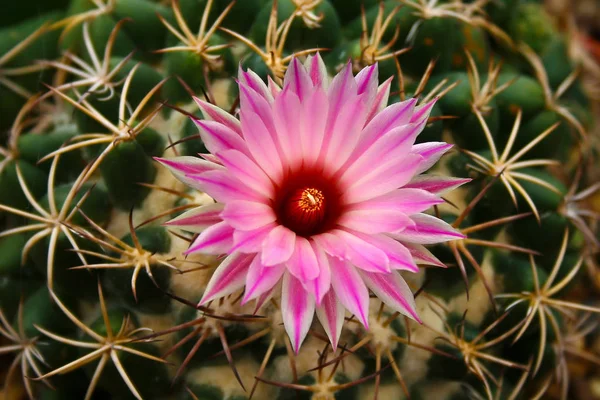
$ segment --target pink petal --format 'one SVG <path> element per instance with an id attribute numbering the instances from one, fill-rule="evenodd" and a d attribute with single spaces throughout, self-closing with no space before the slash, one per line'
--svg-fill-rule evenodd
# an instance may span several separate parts
<path id="1" fill-rule="evenodd" d="M 437 97 L 429 102 L 416 107 L 412 116 L 410 122 L 416 122 L 425 121 L 428 119 L 431 112 L 438 99 Z"/>
<path id="2" fill-rule="evenodd" d="M 385 232 L 393 232 L 401 230 L 414 223 L 407 215 L 391 207 L 385 205 L 381 206 L 374 205 L 370 207 L 363 202 L 357 204 L 361 207 L 353 207 L 343 213 L 338 222 L 340 226 L 368 234 L 373 234 Z"/>
<path id="3" fill-rule="evenodd" d="M 154 159 L 169 169 L 170 172 L 179 180 L 187 185 L 197 189 L 198 185 L 196 181 L 188 176 L 191 174 L 197 174 L 210 171 L 219 170 L 223 170 L 223 167 L 212 162 L 201 159 L 201 158 L 189 156 L 179 156 L 181 157 L 167 158 L 163 158 L 155 157 Z"/>
<path id="4" fill-rule="evenodd" d="M 372 235 L 357 234 L 357 236 L 367 242 L 383 251 L 389 259 L 390 265 L 390 269 L 399 270 L 405 270 L 413 272 L 418 272 L 419 270 L 412 255 L 406 246 L 394 239 L 384 234 Z"/>
<path id="5" fill-rule="evenodd" d="M 269 233 L 262 244 L 261 262 L 264 265 L 270 266 L 287 262 L 294 252 L 296 241 L 296 233 L 281 225 L 279 225 L 272 229 Z"/>
<path id="6" fill-rule="evenodd" d="M 283 90 L 289 89 L 298 97 L 300 101 L 303 101 L 310 91 L 312 91 L 313 84 L 309 75 L 304 67 L 296 57 L 291 62 L 285 74 Z"/>
<path id="7" fill-rule="evenodd" d="M 356 75 L 355 79 L 358 87 L 357 94 L 365 94 L 365 104 L 368 117 L 369 112 L 372 108 L 372 104 L 376 97 L 377 92 L 378 88 L 378 64 L 373 64 L 364 68 Z"/>
<path id="8" fill-rule="evenodd" d="M 329 115 L 330 119 L 335 119 L 340 112 L 350 99 L 357 95 L 357 85 L 352 73 L 352 66 L 349 61 L 338 74 L 334 77 L 328 90 L 328 95 L 331 107 L 331 112 Z"/>
<path id="9" fill-rule="evenodd" d="M 411 189 L 401 188 L 375 198 L 351 205 L 349 210 L 359 210 L 365 212 L 370 210 L 387 212 L 398 212 L 406 215 L 410 215 L 422 212 L 434 205 L 440 204 L 445 201 L 434 194 L 424 190 L 416 189 Z M 391 232 L 391 229 L 386 232 Z"/>
<path id="10" fill-rule="evenodd" d="M 334 108 L 329 109 L 330 113 L 325 130 L 326 134 L 319 158 L 334 171 L 341 167 L 353 153 L 360 138 L 366 118 L 366 108 L 364 95 L 358 96 L 351 96 L 333 118 L 331 114 Z"/>
<path id="11" fill-rule="evenodd" d="M 343 136 L 345 132 L 334 131 L 333 129 L 342 112 L 351 104 L 353 108 L 358 107 L 357 90 L 356 82 L 353 76 L 350 62 L 333 78 L 328 90 L 328 99 L 329 105 L 326 126 L 320 153 L 319 158 L 323 163 L 327 159 L 328 153 L 333 153 L 336 149 L 334 143 L 339 143 L 340 136 Z M 337 136 L 335 140 L 331 140 L 333 135 Z"/>
<path id="12" fill-rule="evenodd" d="M 422 323 L 416 311 L 416 307 L 413 294 L 408 286 L 402 277 L 398 272 L 394 271 L 388 274 L 372 273 L 361 271 L 360 273 L 366 284 L 380 300 L 394 310 L 399 312 L 411 318 L 420 323 Z"/>
<path id="13" fill-rule="evenodd" d="M 234 177 L 243 182 L 258 193 L 262 193 L 266 197 L 272 197 L 274 189 L 272 182 L 262 169 L 252 160 L 237 150 L 226 150 L 218 154 L 221 161 L 226 168 Z"/>
<path id="14" fill-rule="evenodd" d="M 365 176 L 351 184 L 344 195 L 346 204 L 352 204 L 371 199 L 388 193 L 401 187 L 410 181 L 414 175 L 421 162 L 422 158 L 417 155 L 410 154 L 398 160 L 392 160 L 369 171 L 365 171 Z"/>
<path id="15" fill-rule="evenodd" d="M 338 343 L 344 321 L 345 309 L 337 299 L 333 289 L 330 289 L 324 297 L 321 305 L 317 307 L 316 312 L 317 316 L 329 339 L 334 349 L 337 348 Z"/>
<path id="16" fill-rule="evenodd" d="M 458 178 L 430 175 L 420 175 L 415 177 L 403 187 L 408 188 L 412 188 L 421 189 L 437 195 L 439 195 L 445 192 L 453 190 L 462 185 L 471 181 L 471 178 Z"/>
<path id="17" fill-rule="evenodd" d="M 227 203 L 221 215 L 224 221 L 237 230 L 241 230 L 245 231 L 252 230 L 259 228 L 276 221 L 276 216 L 272 209 L 269 205 L 262 203 L 240 200 Z"/>
<path id="18" fill-rule="evenodd" d="M 272 289 L 280 280 L 286 268 L 284 264 L 281 264 L 273 266 L 264 266 L 260 261 L 260 256 L 255 256 L 248 269 L 246 280 L 246 287 L 244 296 L 242 300 L 242 305 L 255 298 L 256 298 Z"/>
<path id="19" fill-rule="evenodd" d="M 319 265 L 314 251 L 308 240 L 303 237 L 297 236 L 294 251 L 293 253 L 287 262 L 287 267 L 290 273 L 293 275 L 303 283 L 306 283 L 317 278 L 319 274 Z"/>
<path id="20" fill-rule="evenodd" d="M 196 187 L 205 192 L 219 202 L 226 203 L 235 200 L 248 200 L 261 201 L 266 200 L 264 196 L 254 191 L 245 185 L 240 181 L 234 178 L 226 171 L 212 171 L 190 176 L 195 182 Z"/>
<path id="21" fill-rule="evenodd" d="M 410 252 L 413 258 L 417 264 L 421 264 L 430 265 L 446 268 L 446 265 L 444 264 L 427 249 L 423 246 L 418 244 L 404 243 L 403 244 Z"/>
<path id="22" fill-rule="evenodd" d="M 319 86 L 325 89 L 328 87 L 329 79 L 326 67 L 319 53 L 314 54 L 316 55 L 309 55 L 305 62 L 305 66 L 307 70 L 312 82 L 315 87 Z"/>
<path id="23" fill-rule="evenodd" d="M 263 97 L 267 102 L 272 103 L 274 99 L 274 97 L 271 92 L 267 86 L 264 82 L 256 73 L 249 69 L 245 72 L 241 69 L 241 65 L 238 74 L 238 78 L 241 84 L 243 84 L 252 89 L 257 93 Z"/>
<path id="24" fill-rule="evenodd" d="M 412 153 L 414 154 L 418 154 L 423 157 L 423 161 L 421 166 L 417 171 L 417 175 L 431 168 L 441 157 L 444 154 L 454 145 L 443 142 L 427 142 L 425 143 L 417 144 L 413 146 Z"/>
<path id="25" fill-rule="evenodd" d="M 289 273 L 285 273 L 283 277 L 281 308 L 284 326 L 287 332 L 295 352 L 298 353 L 299 349 L 307 334 L 313 319 L 315 310 L 315 301 L 304 289 L 301 283 Z"/>
<path id="26" fill-rule="evenodd" d="M 402 102 L 392 104 L 381 111 L 365 126 L 361 140 L 357 147 L 363 151 L 388 132 L 393 129 L 408 124 L 409 122 L 415 105 L 418 100 L 413 98 Z"/>
<path id="27" fill-rule="evenodd" d="M 333 233 L 346 243 L 346 258 L 350 261 L 357 267 L 368 271 L 379 272 L 390 272 L 390 262 L 385 252 L 354 234 L 343 230 L 334 230 Z"/>
<path id="28" fill-rule="evenodd" d="M 233 245 L 233 228 L 225 222 L 221 222 L 204 230 L 193 242 L 188 250 L 183 253 L 186 255 L 199 252 L 209 254 L 216 254 L 216 255 L 229 253 Z"/>
<path id="29" fill-rule="evenodd" d="M 225 150 L 234 149 L 246 154 L 248 154 L 248 151 L 243 139 L 240 135 L 229 128 L 227 126 L 215 121 L 201 120 L 193 120 L 199 129 L 200 135 L 205 146 L 213 154 L 217 154 Z"/>
<path id="30" fill-rule="evenodd" d="M 246 85 L 240 82 L 239 86 L 240 96 L 240 109 L 242 113 L 252 113 L 259 117 L 262 123 L 271 134 L 274 134 L 274 129 L 272 115 L 272 104 L 267 101 L 267 100 L 254 90 Z M 246 130 L 244 127 L 244 118 L 241 117 L 242 130 L 244 137 L 246 134 Z"/>
<path id="31" fill-rule="evenodd" d="M 195 101 L 201 110 L 203 115 L 206 120 L 214 121 L 226 126 L 228 128 L 240 135 L 241 135 L 241 129 L 240 122 L 233 116 L 227 112 L 216 106 L 198 98 L 194 97 Z"/>
<path id="32" fill-rule="evenodd" d="M 315 254 L 319 270 L 319 275 L 314 279 L 308 282 L 302 282 L 306 290 L 315 297 L 316 302 L 318 307 L 321 304 L 323 297 L 329 290 L 331 283 L 331 272 L 329 264 L 329 260 L 324 250 L 313 241 L 310 243 Z"/>
<path id="33" fill-rule="evenodd" d="M 305 130 L 303 129 L 304 121 L 303 108 L 299 98 L 291 89 L 286 86 L 276 100 L 273 108 L 274 122 L 277 137 L 277 141 L 281 150 L 280 156 L 288 166 L 299 164 L 302 159 L 303 153 L 300 149 L 301 143 L 301 138 Z M 307 93 L 310 97 L 313 93 Z"/>
<path id="34" fill-rule="evenodd" d="M 249 265 L 253 257 L 245 254 L 233 253 L 223 260 L 219 266 L 214 272 L 207 286 L 199 305 L 203 305 L 214 299 L 226 296 L 240 289 L 244 286 Z"/>
<path id="35" fill-rule="evenodd" d="M 353 182 L 364 177 L 366 171 L 373 171 L 373 166 L 382 165 L 393 160 L 397 160 L 410 152 L 414 142 L 422 126 L 408 124 L 397 127 L 391 130 L 369 147 L 360 155 L 355 153 L 348 163 L 349 165 L 341 177 L 344 181 L 349 181 Z"/>
<path id="36" fill-rule="evenodd" d="M 268 82 L 268 88 L 273 98 L 276 98 L 279 94 L 281 91 L 281 87 L 275 83 L 271 77 L 272 76 L 268 76 L 267 78 Z"/>
<path id="37" fill-rule="evenodd" d="M 368 113 L 367 122 L 370 122 L 378 113 L 384 109 L 388 102 L 391 84 L 394 77 L 390 77 L 383 83 L 378 87 L 376 95 L 372 103 Z"/>
<path id="38" fill-rule="evenodd" d="M 264 304 L 266 302 L 271 298 L 278 287 L 280 285 L 277 285 L 268 290 L 257 298 L 256 305 L 254 310 L 254 314 L 258 313 L 257 312 Z"/>
<path id="39" fill-rule="evenodd" d="M 260 118 L 255 113 L 242 111 L 241 114 L 242 127 L 247 145 L 254 159 L 257 163 L 267 174 L 273 181 L 278 182 L 281 178 L 283 174 L 281 160 L 279 154 L 280 154 L 271 135 Z"/>
<path id="40" fill-rule="evenodd" d="M 327 232 L 311 236 L 312 240 L 328 254 L 335 257 L 342 259 L 346 259 L 346 244 L 342 238 L 332 233 L 327 233 Z"/>
<path id="41" fill-rule="evenodd" d="M 262 244 L 269 234 L 277 225 L 273 223 L 257 229 L 244 231 L 242 230 L 235 230 L 233 236 L 234 247 L 230 251 L 237 251 L 245 253 L 257 253 L 262 251 Z"/>
<path id="42" fill-rule="evenodd" d="M 303 114 L 311 118 L 305 118 L 304 123 L 304 130 L 300 136 L 302 153 L 305 163 L 310 166 L 314 164 L 317 160 L 321 150 L 325 134 L 329 104 L 327 96 L 325 92 L 322 88 L 317 88 L 303 103 Z"/>
<path id="43" fill-rule="evenodd" d="M 210 153 L 199 153 L 198 155 L 202 158 L 206 160 L 214 163 L 220 165 L 222 165 L 221 161 L 217 156 Z"/>
<path id="44" fill-rule="evenodd" d="M 342 261 L 335 258 L 330 258 L 330 266 L 332 271 L 332 275 L 336 278 L 332 280 L 332 285 L 339 302 L 347 309 L 358 318 L 361 323 L 368 329 L 369 297 L 369 293 L 367 288 L 356 268 L 346 261 Z"/>
<path id="45" fill-rule="evenodd" d="M 466 238 L 467 237 L 442 220 L 433 216 L 425 214 L 416 214 L 410 217 L 415 222 L 416 226 L 406 228 L 404 231 L 392 234 L 391 236 L 396 239 L 405 242 L 420 244 L 433 244 Z"/>
<path id="46" fill-rule="evenodd" d="M 355 78 L 357 85 L 357 93 L 367 93 L 372 91 L 374 95 L 377 89 L 378 81 L 378 68 L 377 64 L 373 64 L 364 68 L 357 74 Z"/>
<path id="47" fill-rule="evenodd" d="M 223 210 L 223 205 L 215 203 L 195 208 L 185 212 L 173 219 L 163 224 L 166 226 L 183 228 L 190 232 L 199 233 L 211 226 L 222 221 L 220 214 Z"/>

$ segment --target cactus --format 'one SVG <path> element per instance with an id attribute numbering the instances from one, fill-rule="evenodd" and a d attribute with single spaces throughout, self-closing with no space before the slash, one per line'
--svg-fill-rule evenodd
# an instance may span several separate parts
<path id="1" fill-rule="evenodd" d="M 600 359 L 597 325 L 600 317 L 600 197 L 599 140 L 600 68 L 584 50 L 570 15 L 557 13 L 534 0 L 55 0 L 36 3 L 35 14 L 17 2 L 1 15 L 0 57 L 0 396 L 10 399 L 130 398 L 145 399 L 476 399 L 584 398 L 593 391 Z"/>

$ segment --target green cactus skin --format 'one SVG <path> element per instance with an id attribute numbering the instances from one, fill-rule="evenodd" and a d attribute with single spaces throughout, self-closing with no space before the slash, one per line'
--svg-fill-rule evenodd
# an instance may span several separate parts
<path id="1" fill-rule="evenodd" d="M 223 58 L 212 66 L 201 51 L 166 51 L 189 39 L 178 36 L 181 17 L 195 38 L 205 16 L 204 35 L 231 3 L 225 0 L 157 0 L 51 0 L 40 2 L 8 2 L 0 16 L 0 356 L 0 377 L 24 349 L 13 350 L 18 340 L 35 347 L 44 361 L 38 373 L 19 361 L 12 380 L 0 390 L 25 399 L 22 377 L 34 377 L 32 398 L 46 400 L 85 398 L 93 382 L 91 399 L 135 399 L 128 378 L 144 400 L 219 400 L 266 399 L 355 400 L 377 398 L 402 399 L 529 399 L 549 381 L 555 391 L 566 390 L 554 370 L 563 364 L 582 388 L 598 376 L 596 364 L 564 357 L 558 346 L 591 359 L 598 358 L 598 330 L 589 328 L 600 314 L 598 256 L 594 246 L 600 235 L 592 216 L 600 211 L 594 106 L 584 67 L 573 47 L 573 40 L 537 0 L 490 1 L 471 9 L 472 1 L 370 0 L 277 0 L 277 26 L 269 26 L 272 0 L 237 0 L 211 35 L 208 45 L 225 45 L 214 52 Z M 163 223 L 195 207 L 215 201 L 197 190 L 183 186 L 152 158 L 209 154 L 193 119 L 211 120 L 200 112 L 186 87 L 196 96 L 238 116 L 237 68 L 250 68 L 262 79 L 282 80 L 273 74 L 275 61 L 318 46 L 330 76 L 350 62 L 355 73 L 370 63 L 370 52 L 380 49 L 379 82 L 391 77 L 389 104 L 418 96 L 419 104 L 437 97 L 429 121 L 415 142 L 453 142 L 454 148 L 427 174 L 473 178 L 471 183 L 442 195 L 447 202 L 430 210 L 467 237 L 426 247 L 446 268 L 423 266 L 418 274 L 403 274 L 415 296 L 421 324 L 393 313 L 384 305 L 370 307 L 370 331 L 360 328 L 354 317 L 347 313 L 338 348 L 333 350 L 321 326 L 315 322 L 298 355 L 287 341 L 277 294 L 256 310 L 256 303 L 241 304 L 242 290 L 201 306 L 197 306 L 221 257 L 184 254 L 197 234 Z M 109 358 L 95 380 L 99 358 L 87 364 L 77 361 L 96 349 L 72 345 L 81 342 L 97 343 L 86 328 L 108 341 L 107 319 L 114 336 L 127 331 L 134 338 L 117 351 L 122 369 Z M 73 90 L 68 83 L 85 79 L 57 62 L 91 73 L 101 88 L 91 92 L 85 82 Z M 278 28 L 295 13 L 285 43 L 267 43 L 266 32 Z M 1 58 L 45 23 L 46 31 L 3 63 Z M 369 48 L 373 29 L 391 15 L 388 27 L 379 33 L 377 49 Z M 70 230 L 78 250 L 64 232 L 43 236 L 55 223 Z M 43 98 L 16 119 L 30 95 L 40 92 Z M 53 208 L 60 210 L 68 199 L 71 218 L 53 219 Z M 116 26 L 120 27 L 110 53 L 104 51 Z M 6 78 L 28 93 L 18 94 L 4 83 Z M 51 256 L 54 263 L 51 290 L 47 271 Z M 474 372 L 479 364 L 495 378 Z M 122 63 L 122 68 L 110 77 L 102 76 Z M 70 372 L 52 374 L 72 362 Z M 3 335 L 14 328 L 20 340 Z M 83 33 L 86 25 L 95 57 Z M 410 46 L 396 58 L 385 56 Z M 12 68 L 32 68 L 11 76 Z M 537 298 L 545 308 L 536 308 L 530 301 Z M 55 166 L 50 153 L 62 153 Z M 124 126 L 119 134 L 106 125 Z M 368 32 L 363 33 L 363 9 Z M 106 62 L 107 71 L 95 71 Z"/>

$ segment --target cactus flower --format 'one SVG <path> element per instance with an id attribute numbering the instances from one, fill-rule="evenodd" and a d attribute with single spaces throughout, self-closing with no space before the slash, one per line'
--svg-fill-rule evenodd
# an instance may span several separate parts
<path id="1" fill-rule="evenodd" d="M 304 65 L 297 59 L 292 59 L 281 87 L 271 80 L 266 84 L 252 71 L 239 71 L 240 110 L 238 119 L 209 103 L 196 99 L 206 119 L 195 120 L 209 155 L 158 159 L 183 182 L 210 195 L 217 202 L 186 212 L 166 224 L 199 233 L 187 252 L 226 255 L 210 280 L 199 304 L 203 304 L 245 288 L 242 303 L 255 299 L 260 303 L 279 290 L 284 325 L 295 351 L 299 350 L 316 313 L 333 346 L 337 346 L 346 310 L 353 314 L 368 330 L 369 290 L 392 309 L 419 321 L 413 295 L 399 271 L 418 272 L 418 264 L 443 265 L 422 245 L 460 239 L 464 236 L 441 220 L 423 212 L 442 201 L 440 194 L 469 180 L 423 174 L 452 146 L 443 142 L 415 144 L 415 139 L 425 126 L 435 101 L 417 106 L 414 98 L 387 106 L 391 79 L 379 85 L 377 64 L 367 67 L 354 76 L 349 63 L 331 80 L 320 56 L 308 57 Z"/>

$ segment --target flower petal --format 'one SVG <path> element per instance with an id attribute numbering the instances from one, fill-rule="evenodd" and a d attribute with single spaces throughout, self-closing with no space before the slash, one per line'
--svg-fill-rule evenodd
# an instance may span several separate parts
<path id="1" fill-rule="evenodd" d="M 259 194 L 248 187 L 240 181 L 234 178 L 225 170 L 207 172 L 197 175 L 190 175 L 189 178 L 194 180 L 196 186 L 201 190 L 205 192 L 219 202 L 224 203 L 235 200 L 246 200 L 265 201 L 264 195 Z"/>
<path id="2" fill-rule="evenodd" d="M 389 272 L 390 270 L 389 260 L 385 252 L 354 234 L 343 230 L 334 230 L 333 233 L 346 243 L 346 258 L 350 261 L 357 267 L 368 271 L 381 272 Z"/>
<path id="3" fill-rule="evenodd" d="M 357 83 L 357 94 L 364 94 L 365 98 L 364 102 L 365 106 L 366 117 L 368 117 L 369 112 L 372 108 L 372 103 L 376 98 L 378 87 L 378 64 L 373 64 L 364 68 L 356 75 L 355 79 Z M 365 123 L 367 122 L 365 119 Z"/>
<path id="4" fill-rule="evenodd" d="M 332 285 L 339 302 L 347 309 L 358 318 L 361 323 L 368 329 L 369 297 L 369 293 L 367 288 L 356 268 L 346 261 L 342 261 L 336 258 L 330 258 L 330 266 L 332 271 L 332 275 L 336 278 L 332 280 Z"/>
<path id="5" fill-rule="evenodd" d="M 410 154 L 403 158 L 396 160 L 392 160 L 366 173 L 364 177 L 352 183 L 344 195 L 346 204 L 352 204 L 371 199 L 388 193 L 401 187 L 411 180 L 420 164 L 422 159 L 421 156 Z"/>
<path id="6" fill-rule="evenodd" d="M 421 189 L 437 195 L 453 190 L 462 185 L 471 181 L 471 178 L 456 178 L 443 176 L 427 175 L 420 175 L 415 177 L 403 187 L 408 188 L 412 188 Z"/>
<path id="7" fill-rule="evenodd" d="M 294 252 L 296 241 L 296 235 L 293 231 L 283 226 L 279 225 L 272 229 L 269 233 L 262 244 L 261 262 L 265 265 L 270 266 L 287 262 Z"/>
<path id="8" fill-rule="evenodd" d="M 235 132 L 241 136 L 241 130 L 240 121 L 231 114 L 215 105 L 200 99 L 196 97 L 193 97 L 194 101 L 196 102 L 200 109 L 203 115 L 206 120 L 214 121 L 220 123 Z"/>
<path id="9" fill-rule="evenodd" d="M 387 232 L 393 232 L 401 230 L 414 223 L 407 215 L 391 207 L 374 205 L 371 209 L 363 201 L 360 208 L 352 208 L 344 212 L 337 223 L 344 227 L 364 233 L 369 234 L 373 234 Z"/>
<path id="10" fill-rule="evenodd" d="M 251 153 L 253 158 L 256 162 L 267 174 L 273 181 L 278 182 L 283 174 L 280 156 L 272 136 L 265 126 L 261 119 L 255 113 L 242 111 L 241 116 L 242 126 L 246 143 Z"/>
<path id="11" fill-rule="evenodd" d="M 349 98 L 333 120 L 331 114 L 332 109 L 330 107 L 330 116 L 325 131 L 328 135 L 325 136 L 322 149 L 319 157 L 331 170 L 335 171 L 341 167 L 348 159 L 355 149 L 356 145 L 359 141 L 366 118 L 366 108 L 364 95 Z"/>
<path id="12" fill-rule="evenodd" d="M 213 154 L 217 154 L 225 150 L 234 149 L 248 155 L 248 150 L 244 141 L 240 135 L 229 128 L 227 126 L 215 121 L 203 120 L 196 120 L 195 118 L 194 122 L 199 129 L 200 135 L 203 142 L 207 149 Z"/>
<path id="13" fill-rule="evenodd" d="M 238 74 L 238 78 L 241 84 L 243 84 L 250 88 L 263 97 L 267 102 L 272 103 L 274 98 L 271 92 L 267 86 L 261 78 L 253 71 L 249 68 L 246 72 L 242 70 L 240 65 Z"/>
<path id="14" fill-rule="evenodd" d="M 314 55 L 309 55 L 305 62 L 305 66 L 307 70 L 312 82 L 315 87 L 319 86 L 327 90 L 329 83 L 329 79 L 326 67 L 324 62 L 318 52 Z"/>
<path id="15" fill-rule="evenodd" d="M 275 83 L 271 77 L 272 76 L 268 76 L 267 79 L 268 83 L 268 87 L 271 94 L 273 98 L 276 98 L 279 94 L 281 91 L 281 87 L 276 83 Z"/>
<path id="16" fill-rule="evenodd" d="M 433 194 L 425 190 L 400 188 L 381 196 L 362 202 L 354 204 L 348 209 L 353 210 L 358 210 L 365 211 L 374 210 L 375 213 L 379 211 L 384 211 L 388 210 L 402 213 L 406 215 L 410 215 L 422 212 L 434 205 L 441 204 L 444 200 Z M 390 229 L 388 232 L 394 231 Z"/>
<path id="17" fill-rule="evenodd" d="M 413 110 L 417 100 L 416 98 L 412 98 L 405 101 L 389 105 L 375 116 L 365 127 L 362 134 L 361 140 L 357 147 L 363 151 L 372 145 L 376 141 L 392 129 L 408 124 L 412 115 Z"/>
<path id="18" fill-rule="evenodd" d="M 272 288 L 278 283 L 286 269 L 284 264 L 280 264 L 273 266 L 264 266 L 261 262 L 259 256 L 256 256 L 250 264 L 247 272 L 245 293 L 241 303 L 242 305 L 253 299 L 258 297 L 264 293 L 268 292 Z"/>
<path id="19" fill-rule="evenodd" d="M 319 268 L 319 275 L 314 279 L 309 282 L 304 284 L 305 289 L 314 296 L 318 307 L 321 303 L 324 295 L 329 291 L 331 284 L 331 272 L 329 264 L 329 260 L 324 250 L 312 240 L 311 245 L 316 257 Z"/>
<path id="20" fill-rule="evenodd" d="M 327 233 L 327 232 L 312 236 L 312 240 L 328 254 L 335 257 L 342 259 L 346 259 L 346 244 L 342 238 L 332 233 Z"/>
<path id="21" fill-rule="evenodd" d="M 357 95 L 357 85 L 352 73 L 351 63 L 348 63 L 333 79 L 328 91 L 328 98 L 329 106 L 325 134 L 319 157 L 323 162 L 332 156 L 336 156 L 337 147 L 342 141 L 346 134 L 345 130 L 336 129 L 336 126 L 348 126 L 352 127 L 351 136 L 352 142 L 357 138 L 362 129 L 362 125 L 354 129 L 357 124 L 351 125 L 356 120 L 352 117 L 352 113 L 349 109 L 357 110 L 362 109 L 360 119 L 364 120 L 366 114 L 361 98 L 362 96 Z"/>
<path id="22" fill-rule="evenodd" d="M 222 166 L 209 161 L 204 160 L 200 158 L 191 156 L 179 156 L 181 157 L 165 158 L 154 157 L 154 159 L 169 169 L 169 170 L 177 179 L 185 184 L 194 188 L 198 188 L 198 183 L 193 179 L 188 176 L 192 174 L 197 174 L 217 170 L 223 170 Z"/>
<path id="23" fill-rule="evenodd" d="M 225 206 L 221 216 L 228 224 L 237 230 L 253 230 L 259 228 L 276 221 L 276 216 L 271 207 L 263 203 L 239 200 L 228 202 Z"/>
<path id="24" fill-rule="evenodd" d="M 408 227 L 403 231 L 389 235 L 400 241 L 419 244 L 433 244 L 466 238 L 467 237 L 442 220 L 430 215 L 424 214 L 416 214 L 410 217 L 415 223 L 415 227 Z"/>
<path id="25" fill-rule="evenodd" d="M 336 298 L 334 290 L 331 288 L 323 298 L 321 305 L 317 307 L 316 312 L 318 318 L 330 341 L 334 349 L 336 350 L 344 321 L 345 310 L 341 303 Z"/>
<path id="26" fill-rule="evenodd" d="M 262 193 L 266 197 L 272 197 L 274 189 L 273 185 L 269 178 L 261 168 L 251 159 L 242 153 L 236 150 L 227 150 L 219 153 L 218 154 L 220 160 L 227 169 L 234 177 L 243 182 L 258 193 Z"/>
<path id="27" fill-rule="evenodd" d="M 268 101 L 260 94 L 250 87 L 241 82 L 239 84 L 240 108 L 241 112 L 256 114 L 269 133 L 274 134 L 274 129 L 272 115 L 272 104 Z M 243 135 L 246 136 L 246 130 L 244 127 L 244 117 L 241 118 L 242 131 Z"/>
<path id="28" fill-rule="evenodd" d="M 211 226 L 222 221 L 220 214 L 223 210 L 223 205 L 215 203 L 195 208 L 185 212 L 178 216 L 163 224 L 166 226 L 182 228 L 190 232 L 199 233 Z"/>
<path id="29" fill-rule="evenodd" d="M 431 168 L 441 157 L 444 154 L 454 146 L 444 142 L 427 142 L 414 145 L 412 151 L 413 154 L 418 154 L 423 157 L 422 163 L 416 173 L 419 174 Z"/>
<path id="30" fill-rule="evenodd" d="M 436 266 L 446 268 L 446 265 L 444 264 L 426 248 L 424 246 L 417 244 L 406 243 L 402 243 L 409 251 L 417 264 L 422 264 Z"/>
<path id="31" fill-rule="evenodd" d="M 295 352 L 298 353 L 299 349 L 307 334 L 313 319 L 315 310 L 315 301 L 304 289 L 299 280 L 289 273 L 285 273 L 283 277 L 281 304 L 281 309 L 284 326 L 287 332 Z"/>
<path id="32" fill-rule="evenodd" d="M 407 270 L 413 272 L 418 272 L 419 270 L 411 253 L 403 244 L 392 238 L 384 234 L 372 235 L 367 235 L 356 233 L 357 236 L 366 242 L 376 247 L 384 252 L 389 260 L 390 269 L 399 270 Z"/>
<path id="33" fill-rule="evenodd" d="M 416 311 L 416 307 L 413 294 L 403 278 L 398 272 L 394 271 L 388 274 L 374 273 L 363 271 L 359 271 L 366 284 L 380 300 L 394 310 L 399 312 L 411 318 L 420 323 L 422 323 Z"/>
<path id="34" fill-rule="evenodd" d="M 287 262 L 287 267 L 290 273 L 293 275 L 304 284 L 319 277 L 319 265 L 314 251 L 309 241 L 305 237 L 296 236 L 296 241 L 293 253 Z"/>
<path id="35" fill-rule="evenodd" d="M 261 295 L 256 299 L 256 305 L 254 311 L 254 315 L 272 296 L 276 293 L 280 293 L 281 291 L 281 284 L 278 283 L 278 284 Z"/>
<path id="36" fill-rule="evenodd" d="M 432 109 L 437 102 L 438 98 L 437 97 L 427 103 L 420 105 L 414 109 L 414 111 L 411 117 L 410 122 L 424 121 L 428 119 Z"/>
<path id="37" fill-rule="evenodd" d="M 223 260 L 219 266 L 214 272 L 207 286 L 199 305 L 203 305 L 214 299 L 223 297 L 228 295 L 243 287 L 245 283 L 248 269 L 253 257 L 249 255 L 237 253 L 233 253 Z"/>
<path id="38" fill-rule="evenodd" d="M 284 85 L 283 90 L 290 90 L 298 97 L 300 101 L 303 101 L 312 89 L 313 85 L 310 77 L 304 67 L 296 57 L 290 63 L 284 77 Z"/>
<path id="39" fill-rule="evenodd" d="M 319 156 L 325 133 L 329 104 L 327 96 L 325 92 L 322 88 L 317 88 L 303 103 L 303 114 L 311 117 L 304 120 L 304 130 L 300 138 L 302 153 L 306 165 L 311 166 L 316 162 Z"/>
<path id="40" fill-rule="evenodd" d="M 193 242 L 188 250 L 183 253 L 186 255 L 201 252 L 201 253 L 214 254 L 218 255 L 228 253 L 231 249 L 233 245 L 233 228 L 225 222 L 220 222 L 204 230 Z"/>
<path id="41" fill-rule="evenodd" d="M 372 103 L 368 113 L 367 122 L 369 122 L 380 112 L 385 108 L 388 102 L 391 84 L 394 77 L 390 77 L 385 81 L 378 87 L 376 95 Z"/>
<path id="42" fill-rule="evenodd" d="M 277 141 L 280 150 L 280 156 L 284 164 L 290 167 L 299 164 L 302 158 L 303 154 L 300 150 L 301 142 L 301 137 L 304 132 L 304 121 L 303 108 L 300 100 L 296 94 L 289 88 L 284 88 L 282 92 L 277 98 L 274 104 L 273 110 Z M 306 94 L 310 96 L 311 92 Z"/>
<path id="43" fill-rule="evenodd" d="M 233 234 L 234 245 L 231 251 L 237 251 L 245 253 L 257 253 L 262 251 L 262 244 L 269 234 L 277 225 L 274 223 L 257 229 L 244 231 L 242 230 L 235 230 Z"/>
<path id="44" fill-rule="evenodd" d="M 408 124 L 393 129 L 375 142 L 360 154 L 355 153 L 350 160 L 346 169 L 341 178 L 346 181 L 355 181 L 362 178 L 367 171 L 373 170 L 373 166 L 383 165 L 393 160 L 397 160 L 410 152 L 413 146 L 415 140 L 422 127 L 412 124 Z"/>

